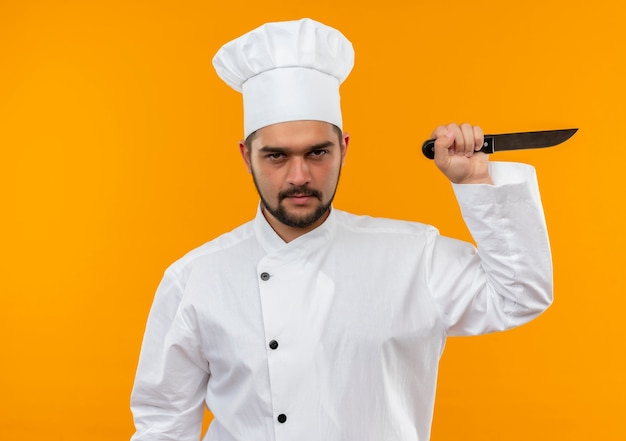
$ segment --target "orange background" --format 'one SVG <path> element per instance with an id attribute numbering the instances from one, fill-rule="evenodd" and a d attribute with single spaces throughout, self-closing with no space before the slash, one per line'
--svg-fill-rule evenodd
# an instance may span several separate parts
<path id="1" fill-rule="evenodd" d="M 345 127 L 351 134 L 351 146 L 335 206 L 349 211 L 433 223 L 446 235 L 469 239 L 448 183 L 417 150 L 438 123 L 471 121 L 491 133 L 580 127 L 571 141 L 552 149 L 498 154 L 493 159 L 529 162 L 537 167 L 553 249 L 556 301 L 552 308 L 535 322 L 504 334 L 449 340 L 443 357 L 432 440 L 626 440 L 625 260 L 624 185 L 626 101 L 623 8 L 618 0 L 586 2 L 531 0 L 525 2 L 479 1 L 382 2 L 282 1 L 70 1 L 2 0 L 0 7 L 0 117 L 1 267 L 0 440 L 126 440 L 133 431 L 128 402 L 146 317 L 163 269 L 185 252 L 253 217 L 258 197 L 236 149 L 242 130 L 241 98 L 215 76 L 210 60 L 220 45 L 264 22 L 309 16 L 341 29 L 355 44 L 357 65 L 342 88 Z"/>

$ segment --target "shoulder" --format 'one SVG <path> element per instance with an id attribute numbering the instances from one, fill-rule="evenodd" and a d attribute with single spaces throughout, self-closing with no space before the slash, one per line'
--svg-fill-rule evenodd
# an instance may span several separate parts
<path id="1" fill-rule="evenodd" d="M 400 237 L 438 235 L 437 229 L 433 226 L 417 222 L 354 214 L 338 210 L 336 213 L 338 227 L 345 232 L 360 235 L 377 235 L 390 237 L 395 236 Z"/>
<path id="2" fill-rule="evenodd" d="M 253 249 L 257 242 L 254 233 L 254 229 L 250 221 L 201 245 L 190 251 L 170 265 L 167 271 L 178 273 L 211 262 L 228 260 L 230 256 L 242 256 L 242 250 L 249 250 Z"/>

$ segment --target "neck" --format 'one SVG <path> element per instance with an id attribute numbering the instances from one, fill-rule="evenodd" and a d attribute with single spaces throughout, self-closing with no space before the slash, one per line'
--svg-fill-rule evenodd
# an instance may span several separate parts
<path id="1" fill-rule="evenodd" d="M 262 213 L 272 228 L 282 240 L 288 243 L 313 230 L 320 226 L 328 217 L 330 213 L 330 208 L 317 220 L 312 224 L 308 226 L 299 228 L 289 226 L 281 222 L 277 219 L 262 206 Z"/>

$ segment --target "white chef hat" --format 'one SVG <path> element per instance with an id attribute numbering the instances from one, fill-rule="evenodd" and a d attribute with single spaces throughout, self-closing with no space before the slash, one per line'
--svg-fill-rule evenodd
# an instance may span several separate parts
<path id="1" fill-rule="evenodd" d="M 244 109 L 244 137 L 263 127 L 280 122 L 302 120 L 315 120 L 328 122 L 342 128 L 339 87 L 349 74 L 354 64 L 354 53 L 351 43 L 338 31 L 321 23 L 307 18 L 295 21 L 268 23 L 224 45 L 213 58 L 213 64 L 220 78 L 237 91 L 243 93 Z"/>

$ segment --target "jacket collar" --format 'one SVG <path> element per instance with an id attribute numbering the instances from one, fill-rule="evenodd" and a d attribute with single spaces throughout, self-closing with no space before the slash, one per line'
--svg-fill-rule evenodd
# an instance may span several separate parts
<path id="1" fill-rule="evenodd" d="M 254 221 L 254 228 L 258 240 L 267 255 L 277 254 L 284 258 L 292 259 L 306 257 L 330 241 L 335 231 L 336 217 L 335 211 L 331 206 L 331 211 L 328 217 L 320 226 L 290 242 L 286 243 L 273 229 L 263 214 L 259 203 Z"/>

